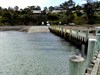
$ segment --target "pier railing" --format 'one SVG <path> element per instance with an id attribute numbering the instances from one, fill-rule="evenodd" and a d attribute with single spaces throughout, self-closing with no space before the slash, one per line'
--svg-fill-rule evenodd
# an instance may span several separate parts
<path id="1" fill-rule="evenodd" d="M 100 51 L 100 27 L 96 27 L 95 31 L 96 33 L 95 35 L 97 36 L 93 36 L 89 34 L 89 29 L 88 29 L 83 32 L 82 29 L 78 29 L 74 30 L 70 28 L 71 29 L 60 26 L 50 26 L 49 28 L 51 32 L 61 37 L 75 45 L 80 50 L 79 53 L 77 53 L 69 58 L 69 75 L 83 75 L 85 74 L 92 75 L 96 74 L 95 75 L 97 74 L 97 72 L 96 70 L 94 74 L 94 67 L 98 65 L 95 65 L 95 63 L 98 63 L 99 65 L 99 60 L 94 62 L 94 56 L 96 51 L 97 52 L 99 49 Z M 96 59 L 97 57 L 97 56 L 95 57 Z"/>

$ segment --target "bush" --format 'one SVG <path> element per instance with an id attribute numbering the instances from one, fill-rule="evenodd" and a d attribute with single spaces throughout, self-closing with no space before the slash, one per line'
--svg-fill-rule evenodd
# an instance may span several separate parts
<path id="1" fill-rule="evenodd" d="M 73 23 L 75 16 L 76 15 L 72 14 L 68 16 L 67 19 L 67 23 Z"/>
<path id="2" fill-rule="evenodd" d="M 97 18 L 95 22 L 96 24 L 100 24 L 100 16 L 97 16 Z"/>
<path id="3" fill-rule="evenodd" d="M 89 16 L 88 23 L 89 24 L 95 24 L 97 19 L 97 17 L 95 16 Z"/>
<path id="4" fill-rule="evenodd" d="M 58 25 L 59 23 L 59 21 L 50 21 L 50 24 L 54 25 Z"/>
<path id="5" fill-rule="evenodd" d="M 81 17 L 83 15 L 82 12 L 78 11 L 76 13 L 78 17 Z"/>
<path id="6" fill-rule="evenodd" d="M 81 25 L 86 23 L 86 19 L 82 17 L 77 17 L 74 19 L 74 23 L 77 25 Z"/>
<path id="7" fill-rule="evenodd" d="M 48 20 L 54 21 L 59 19 L 58 15 L 56 14 L 48 14 Z"/>

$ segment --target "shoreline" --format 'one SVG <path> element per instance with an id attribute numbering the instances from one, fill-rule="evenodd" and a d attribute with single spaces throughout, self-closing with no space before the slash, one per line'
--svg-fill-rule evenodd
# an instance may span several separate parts
<path id="1" fill-rule="evenodd" d="M 24 32 L 28 32 L 28 31 L 31 26 L 0 26 L 0 31 L 10 31 L 11 30 Z"/>
<path id="2" fill-rule="evenodd" d="M 26 32 L 30 33 L 39 32 L 49 32 L 49 30 L 48 26 L 0 26 L 0 31 L 13 31 Z"/>
<path id="3" fill-rule="evenodd" d="M 47 26 L 37 25 L 39 26 L 35 25 L 31 25 L 27 26 L 26 25 L 22 25 L 20 26 L 0 26 L 0 31 L 11 31 L 11 30 L 23 32 L 43 32 L 48 31 Z M 88 26 L 84 25 L 86 26 L 63 26 L 64 28 L 71 29 L 75 30 L 80 29 L 84 31 L 88 29 L 89 27 L 90 32 L 94 32 L 95 28 L 95 26 L 91 26 L 87 25 Z M 61 24 L 61 26 L 62 26 L 62 25 Z"/>

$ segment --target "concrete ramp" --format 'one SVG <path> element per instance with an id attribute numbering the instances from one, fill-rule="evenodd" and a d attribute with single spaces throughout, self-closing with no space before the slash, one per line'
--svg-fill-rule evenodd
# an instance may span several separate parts
<path id="1" fill-rule="evenodd" d="M 41 32 L 49 32 L 48 26 L 33 26 L 29 28 L 28 33 Z"/>

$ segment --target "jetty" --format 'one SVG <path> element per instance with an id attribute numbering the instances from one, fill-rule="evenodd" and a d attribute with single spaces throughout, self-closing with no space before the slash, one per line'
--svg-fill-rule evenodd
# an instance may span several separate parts
<path id="1" fill-rule="evenodd" d="M 83 29 L 78 28 L 76 29 L 68 28 L 65 26 L 49 26 L 49 28 L 50 32 L 51 32 L 71 43 L 77 47 L 80 51 L 74 55 L 72 55 L 69 59 L 69 75 L 100 75 L 100 27 L 94 27 L 94 30 L 90 29 L 91 28 Z M 91 32 L 93 33 L 90 33 Z"/>

